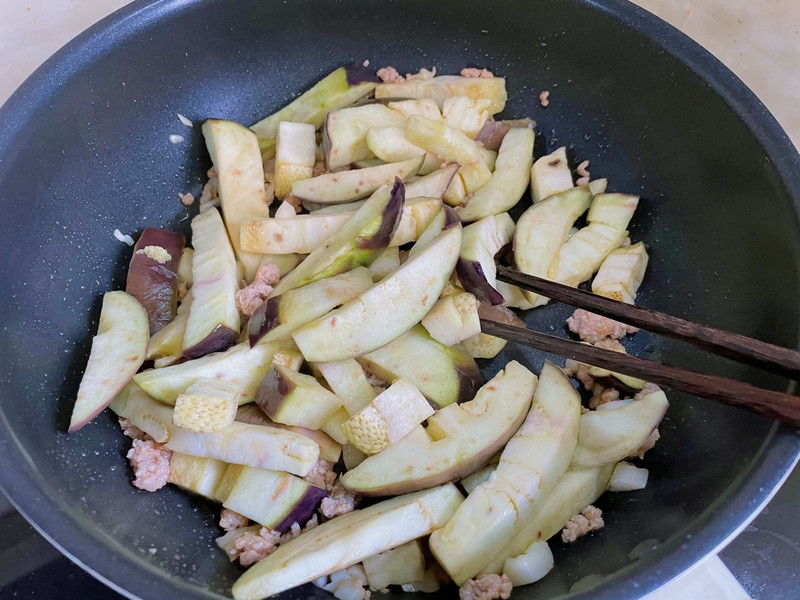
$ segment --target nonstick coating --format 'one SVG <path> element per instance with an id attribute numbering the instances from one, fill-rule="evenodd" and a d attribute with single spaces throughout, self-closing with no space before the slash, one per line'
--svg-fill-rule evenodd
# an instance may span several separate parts
<path id="1" fill-rule="evenodd" d="M 757 99 L 724 67 L 676 30 L 630 4 L 620 1 L 541 0 L 537 2 L 383 2 L 355 1 L 178 0 L 134 3 L 81 36 L 40 69 L 0 111 L 0 203 L 4 222 L 0 312 L 0 486 L 43 533 L 80 564 L 133 598 L 215 598 L 226 594 L 239 572 L 214 545 L 216 508 L 171 488 L 153 495 L 133 489 L 124 455 L 127 444 L 108 412 L 74 436 L 64 433 L 105 290 L 122 288 L 131 249 L 114 238 L 113 229 L 136 236 L 146 226 L 166 226 L 186 232 L 193 211 L 179 204 L 177 192 L 199 193 L 209 161 L 198 126 L 188 129 L 176 119 L 179 112 L 198 123 L 205 117 L 222 117 L 248 124 L 268 114 L 336 66 L 370 59 L 374 67 L 392 64 L 402 71 L 434 66 L 449 74 L 467 65 L 486 67 L 508 78 L 508 116 L 534 118 L 538 124 L 538 154 L 566 144 L 573 160 L 590 159 L 592 175 L 609 177 L 611 189 L 643 196 L 630 236 L 648 243 L 652 259 L 640 298 L 644 306 L 791 347 L 798 343 L 798 207 L 800 160 L 785 135 Z M 800 445 L 798 434 L 747 412 L 670 392 L 672 406 L 661 430 L 663 439 L 645 460 L 651 476 L 647 490 L 601 498 L 607 528 L 567 548 L 554 541 L 557 568 L 539 584 L 515 591 L 515 597 L 553 598 L 567 593 L 574 582 L 590 574 L 604 577 L 591 593 L 592 599 L 635 599 L 671 579 L 722 544 L 763 505 L 795 461 Z M 784 389 L 786 382 L 641 332 L 629 345 L 635 354 Z M 552 305 L 527 316 L 530 327 L 563 334 L 567 307 Z M 490 375 L 511 357 L 540 369 L 542 354 L 511 346 L 485 368 Z M 644 541 L 658 546 L 643 558 L 634 561 L 628 554 Z M 284 597 L 325 596 L 309 586 Z M 551 90 L 549 108 L 538 106 L 539 90 Z M 186 144 L 170 144 L 170 133 L 186 136 Z"/>

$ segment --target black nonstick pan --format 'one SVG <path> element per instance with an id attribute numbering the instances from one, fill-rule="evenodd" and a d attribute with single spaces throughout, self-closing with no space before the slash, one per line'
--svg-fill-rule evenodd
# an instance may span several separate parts
<path id="1" fill-rule="evenodd" d="M 455 73 L 465 66 L 486 67 L 507 78 L 510 101 L 504 115 L 536 120 L 539 154 L 567 144 L 572 160 L 591 160 L 591 174 L 608 178 L 613 189 L 643 196 L 630 235 L 649 244 L 652 264 L 639 296 L 641 305 L 792 348 L 798 347 L 800 300 L 800 159 L 783 131 L 751 92 L 708 53 L 669 26 L 623 0 L 540 0 L 536 2 L 477 2 L 278 0 L 166 0 L 132 3 L 70 43 L 31 77 L 0 111 L 0 200 L 3 241 L 0 261 L 0 487 L 41 532 L 80 565 L 131 598 L 220 598 L 240 573 L 215 546 L 217 509 L 174 488 L 151 494 L 133 489 L 123 455 L 128 445 L 108 413 L 74 435 L 65 430 L 99 312 L 101 293 L 122 288 L 131 249 L 114 238 L 114 229 L 136 236 L 147 225 L 186 231 L 194 209 L 180 204 L 177 192 L 200 191 L 209 162 L 199 127 L 189 130 L 175 117 L 178 112 L 198 123 L 206 117 L 221 117 L 249 124 L 270 113 L 332 69 L 345 64 L 393 65 L 403 72 L 436 65 L 440 73 Z M 794 464 L 800 451 L 798 432 L 743 411 L 673 392 L 660 443 L 646 458 L 651 480 L 646 491 L 602 497 L 606 528 L 568 548 L 553 542 L 557 568 L 541 582 L 513 592 L 519 598 L 634 599 L 664 584 L 725 543 L 763 506 Z M 705 354 L 699 350 L 642 333 L 635 336 L 632 352 L 644 357 L 716 373 L 784 391 L 788 382 Z M 569 309 L 555 304 L 526 315 L 530 327 L 562 333 Z M 510 344 L 501 357 L 484 366 L 490 375 L 512 357 L 538 370 L 545 356 Z M 310 586 L 285 594 L 286 598 L 324 597 L 323 591 Z M 550 90 L 550 105 L 544 110 L 537 101 L 540 90 Z M 569 593 L 579 579 L 592 590 Z M 170 143 L 170 134 L 184 135 L 185 144 Z"/>

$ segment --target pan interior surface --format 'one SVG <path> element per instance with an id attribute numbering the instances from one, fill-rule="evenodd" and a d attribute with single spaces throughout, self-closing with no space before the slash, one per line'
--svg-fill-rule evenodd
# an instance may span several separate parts
<path id="1" fill-rule="evenodd" d="M 106 290 L 123 289 L 131 249 L 114 238 L 114 230 L 135 236 L 145 227 L 168 227 L 188 234 L 192 210 L 179 203 L 178 191 L 199 194 L 210 164 L 198 124 L 206 117 L 219 117 L 250 124 L 274 111 L 332 69 L 345 64 L 393 65 L 403 72 L 435 66 L 439 73 L 456 73 L 465 66 L 485 67 L 507 78 L 509 100 L 504 117 L 532 117 L 537 123 L 537 154 L 565 145 L 573 161 L 590 160 L 592 176 L 609 178 L 610 189 L 643 196 L 629 235 L 649 246 L 651 261 L 638 304 L 788 347 L 798 347 L 798 158 L 782 131 L 745 87 L 707 54 L 665 24 L 626 3 L 549 0 L 488 5 L 472 0 L 455 3 L 302 0 L 291 3 L 217 0 L 134 3 L 71 43 L 21 88 L 0 113 L 0 179 L 6 241 L 0 257 L 0 349 L 0 485 L 45 534 L 84 567 L 136 598 L 214 598 L 227 595 L 240 570 L 215 546 L 217 510 L 212 504 L 170 488 L 151 495 L 132 488 L 125 455 L 128 445 L 108 412 L 74 436 L 64 433 Z M 605 495 L 597 504 L 604 510 L 606 528 L 568 547 L 552 543 L 557 566 L 541 583 L 515 591 L 515 598 L 591 597 L 569 589 L 576 581 L 598 575 L 592 599 L 636 599 L 673 577 L 716 548 L 761 505 L 794 462 L 800 443 L 797 434 L 753 414 L 673 392 L 658 446 L 646 456 L 651 482 L 643 492 Z M 641 332 L 627 346 L 636 355 L 780 389 L 784 381 Z M 529 327 L 562 335 L 569 307 L 552 305 L 525 315 Z M 514 358 L 538 371 L 546 355 L 510 344 L 501 356 L 483 364 L 488 377 Z M 328 596 L 308 585 L 284 597 Z M 538 105 L 541 90 L 550 90 L 550 106 Z M 195 121 L 191 130 L 180 123 L 177 112 Z M 656 548 L 639 559 L 643 541 Z M 171 134 L 183 135 L 186 143 L 170 143 Z"/>

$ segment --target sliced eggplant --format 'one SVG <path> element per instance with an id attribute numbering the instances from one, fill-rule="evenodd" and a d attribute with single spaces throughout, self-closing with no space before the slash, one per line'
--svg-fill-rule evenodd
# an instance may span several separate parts
<path id="1" fill-rule="evenodd" d="M 550 154 L 539 158 L 533 165 L 530 172 L 531 190 L 533 202 L 537 203 L 554 194 L 560 193 L 574 187 L 572 172 L 569 166 L 565 147 L 561 147 Z"/>
<path id="2" fill-rule="evenodd" d="M 603 262 L 592 282 L 592 289 L 593 293 L 627 303 L 634 304 L 639 287 L 644 277 L 648 261 L 647 251 L 643 243 L 639 242 L 630 246 L 617 249 L 610 253 Z"/>
<path id="3" fill-rule="evenodd" d="M 475 193 L 466 206 L 458 211 L 459 217 L 466 222 L 472 222 L 487 216 L 504 213 L 517 204 L 524 194 L 530 179 L 535 134 L 532 129 L 518 128 L 509 131 L 504 138 L 500 149 L 492 179 Z"/>
<path id="4" fill-rule="evenodd" d="M 454 485 L 447 485 L 387 500 L 363 509 L 359 509 L 326 522 L 315 528 L 313 535 L 302 535 L 280 546 L 277 550 L 246 571 L 235 583 L 232 590 L 234 600 L 259 600 L 305 583 L 355 564 L 368 557 L 426 535 L 444 524 L 464 497 Z"/>
<path id="5" fill-rule="evenodd" d="M 273 297 L 309 283 L 347 271 L 361 265 L 368 266 L 390 242 L 403 214 L 404 200 L 404 184 L 398 181 L 391 187 L 381 188 L 334 233 L 312 251 L 295 269 L 285 276 L 271 293 Z M 293 222 L 293 218 L 285 222 Z"/>
<path id="6" fill-rule="evenodd" d="M 221 503 L 222 499 L 215 493 L 217 487 L 229 465 L 219 460 L 212 458 L 201 458 L 173 451 L 169 464 L 168 482 L 213 501 Z"/>
<path id="7" fill-rule="evenodd" d="M 638 197 L 624 194 L 600 194 L 594 197 L 587 219 L 588 225 L 569 238 L 560 249 L 556 258 L 548 269 L 548 277 L 557 281 L 574 287 L 587 280 L 595 273 L 608 255 L 621 245 L 627 234 L 627 227 L 638 203 Z"/>
<path id="8" fill-rule="evenodd" d="M 396 379 L 391 386 L 376 396 L 369 405 L 350 417 L 341 427 L 351 444 L 367 454 L 375 454 L 390 444 L 400 440 L 414 428 L 434 413 L 433 409 L 425 398 L 413 384 L 401 379 Z"/>
<path id="9" fill-rule="evenodd" d="M 608 487 L 608 491 L 615 492 L 621 492 L 641 490 L 645 488 L 649 477 L 649 469 L 637 467 L 626 461 L 621 461 L 615 465 Z"/>
<path id="10" fill-rule="evenodd" d="M 295 523 L 304 523 L 309 520 L 320 502 L 327 494 L 326 490 L 312 485 L 300 478 L 288 473 L 239 465 L 229 465 L 224 474 L 215 492 L 221 500 L 224 507 L 234 511 L 268 528 L 282 533 L 286 531 Z"/>
<path id="11" fill-rule="evenodd" d="M 480 146 L 460 131 L 447 126 L 444 122 L 436 121 L 418 116 L 411 116 L 405 124 L 405 133 L 409 141 L 446 161 L 460 164 L 459 174 L 463 180 L 467 192 L 472 193 L 487 183 L 491 178 L 491 171 L 487 165 Z"/>
<path id="12" fill-rule="evenodd" d="M 318 129 L 323 125 L 325 118 L 329 112 L 350 106 L 374 90 L 378 80 L 372 73 L 360 66 L 346 66 L 335 70 L 282 109 L 251 126 L 258 138 L 260 150 L 265 160 L 271 158 L 275 155 L 276 138 L 280 121 L 308 123 Z"/>
<path id="13" fill-rule="evenodd" d="M 502 121 L 487 120 L 483 127 L 475 139 L 475 141 L 481 143 L 486 149 L 491 150 L 498 151 L 501 145 L 503 139 L 508 131 L 513 128 L 522 128 L 535 129 L 535 123 L 530 119 L 520 119 L 518 120 L 500 120 Z"/>
<path id="14" fill-rule="evenodd" d="M 337 306 L 353 299 L 373 284 L 371 274 L 367 267 L 357 267 L 351 271 L 313 282 L 304 286 L 270 298 L 259 306 L 252 315 L 248 324 L 249 343 L 252 347 L 258 343 L 267 343 L 289 338 L 294 329 L 325 314 Z"/>
<path id="15" fill-rule="evenodd" d="M 514 234 L 514 257 L 517 267 L 521 272 L 541 277 L 547 277 L 549 267 L 557 256 L 560 249 L 569 236 L 570 230 L 574 223 L 590 206 L 593 196 L 588 186 L 582 186 L 564 191 L 532 206 L 525 211 L 517 222 Z M 547 299 L 529 291 L 522 292 L 532 305 L 536 306 L 547 303 Z"/>
<path id="16" fill-rule="evenodd" d="M 366 132 L 373 127 L 400 127 L 404 125 L 406 119 L 400 113 L 380 104 L 369 104 L 360 106 L 333 111 L 328 113 L 323 130 L 323 152 L 326 166 L 330 170 L 338 169 L 359 160 L 374 158 L 366 143 Z"/>
<path id="17" fill-rule="evenodd" d="M 412 79 L 396 83 L 380 83 L 375 89 L 375 99 L 433 99 L 441 108 L 445 98 L 456 96 L 464 96 L 471 99 L 487 99 L 491 101 L 487 109 L 490 114 L 496 114 L 502 111 L 506 104 L 507 96 L 505 85 L 505 79 L 497 77 L 489 78 L 467 78 L 459 76 L 441 76 L 428 79 Z"/>
<path id="18" fill-rule="evenodd" d="M 536 516 L 520 529 L 506 547 L 494 557 L 483 572 L 490 573 L 501 573 L 506 560 L 520 555 L 526 552 L 532 543 L 542 540 L 546 540 L 561 531 L 567 521 L 599 498 L 606 489 L 613 467 L 610 465 L 600 468 L 572 471 L 568 471 L 554 489 Z"/>
<path id="19" fill-rule="evenodd" d="M 385 249 L 375 261 L 371 264 L 369 268 L 374 282 L 378 282 L 398 268 L 400 264 L 399 249 L 396 245 Z"/>
<path id="20" fill-rule="evenodd" d="M 187 290 L 191 289 L 193 284 L 192 265 L 194 250 L 190 247 L 184 247 L 178 267 L 178 287 L 182 286 Z"/>
<path id="21" fill-rule="evenodd" d="M 193 257 L 193 299 L 186 325 L 182 351 L 184 356 L 191 359 L 226 349 L 234 343 L 239 334 L 240 318 L 235 299 L 236 293 L 239 289 L 236 262 L 222 219 L 214 207 L 195 217 L 192 221 L 193 243 L 195 251 Z"/>
<path id="22" fill-rule="evenodd" d="M 424 161 L 418 172 L 422 175 L 430 173 L 440 168 L 442 161 L 439 157 L 427 153 L 421 148 L 411 143 L 405 136 L 404 127 L 373 127 L 366 133 L 366 142 L 369 149 L 373 154 L 386 163 L 391 163 L 408 160 L 419 157 L 424 157 Z"/>
<path id="23" fill-rule="evenodd" d="M 175 317 L 177 306 L 178 271 L 185 242 L 184 235 L 158 228 L 145 228 L 136 243 L 127 274 L 126 292 L 136 298 L 147 312 L 151 337 L 161 329 Z"/>
<path id="24" fill-rule="evenodd" d="M 510 361 L 502 371 L 479 390 L 474 399 L 462 404 L 452 404 L 437 411 L 428 420 L 427 429 L 420 424 L 402 439 L 388 446 L 379 453 L 369 457 L 357 467 L 341 476 L 340 481 L 343 486 L 362 495 L 377 496 L 400 494 L 422 489 L 448 481 L 457 480 L 481 467 L 506 443 L 517 430 L 528 412 L 536 381 L 535 375 L 516 361 Z"/>
<path id="25" fill-rule="evenodd" d="M 445 527 L 433 533 L 430 539 L 431 552 L 454 581 L 459 585 L 481 572 L 492 557 L 504 548 L 518 530 L 534 517 L 568 468 L 570 458 L 577 444 L 581 410 L 580 396 L 560 369 L 546 361 L 535 389 L 531 409 L 519 429 L 506 444 L 494 473 L 469 494 Z"/>
<path id="26" fill-rule="evenodd" d="M 197 433 L 184 430 L 172 424 L 172 408 L 151 398 L 136 385 L 131 384 L 111 403 L 111 408 L 118 416 L 126 418 L 133 424 L 173 451 L 198 457 L 212 458 L 228 463 L 289 472 L 303 477 L 314 468 L 319 458 L 319 447 L 315 442 L 301 435 L 285 429 L 235 422 L 219 433 Z"/>
<path id="27" fill-rule="evenodd" d="M 336 464 L 342 456 L 342 444 L 336 441 L 325 433 L 321 431 L 295 426 L 286 425 L 272 421 L 261 409 L 258 405 L 252 403 L 246 405 L 240 406 L 237 412 L 235 420 L 239 422 L 255 425 L 261 425 L 286 429 L 310 439 L 318 444 L 320 451 L 319 458 L 332 464 Z"/>
<path id="28" fill-rule="evenodd" d="M 314 126 L 306 123 L 297 123 L 286 121 L 279 124 L 277 139 L 274 176 L 274 190 L 275 196 L 281 198 L 291 193 L 295 182 L 311 178 L 316 158 L 316 152 L 317 146 Z"/>
<path id="29" fill-rule="evenodd" d="M 274 364 L 261 384 L 255 400 L 256 404 L 273 420 L 279 423 L 313 429 L 320 429 L 330 416 L 342 406 L 342 399 L 320 385 L 314 377 L 296 372 Z"/>
<path id="30" fill-rule="evenodd" d="M 590 411 L 582 416 L 578 444 L 572 459 L 571 468 L 585 469 L 615 463 L 635 453 L 660 423 L 666 413 L 669 403 L 663 391 L 659 390 L 644 396 L 638 400 L 610 410 Z"/>
<path id="31" fill-rule="evenodd" d="M 433 339 L 421 325 L 417 325 L 384 347 L 359 357 L 358 362 L 369 372 L 386 381 L 392 381 L 398 378 L 404 378 L 413 384 L 432 402 L 441 407 L 457 402 L 464 402 L 472 399 L 483 381 L 480 369 L 470 355 L 459 345 L 447 347 Z"/>
<path id="32" fill-rule="evenodd" d="M 407 118 L 413 115 L 418 115 L 429 119 L 438 120 L 443 120 L 440 108 L 434 100 L 426 99 L 393 101 L 388 103 L 388 107 L 401 113 Z"/>
<path id="33" fill-rule="evenodd" d="M 134 297 L 122 291 L 112 291 L 104 294 L 100 315 L 97 333 L 92 340 L 91 350 L 87 365 L 80 383 L 70 421 L 69 432 L 74 432 L 80 429 L 106 408 L 129 381 L 143 363 L 147 351 L 148 337 L 148 317 L 146 311 Z"/>
<path id="34" fill-rule="evenodd" d="M 377 394 L 367 378 L 361 365 L 355 359 L 347 359 L 343 361 L 324 362 L 314 363 L 333 392 L 342 399 L 345 408 L 350 415 L 355 414 L 370 404 Z"/>
<path id="35" fill-rule="evenodd" d="M 268 216 L 268 204 L 264 184 L 264 170 L 255 134 L 245 127 L 234 122 L 217 119 L 208 119 L 203 123 L 202 130 L 210 156 L 218 177 L 218 189 L 222 213 L 236 258 L 244 265 L 246 279 L 251 282 L 259 265 L 261 257 L 243 251 L 240 242 L 240 225 L 245 218 Z"/>
<path id="36" fill-rule="evenodd" d="M 432 338 L 446 346 L 451 346 L 480 333 L 481 328 L 478 313 L 479 302 L 473 294 L 466 292 L 461 292 L 448 295 L 440 298 L 428 314 L 420 321 Z"/>
<path id="37" fill-rule="evenodd" d="M 496 215 L 490 215 L 464 228 L 461 250 L 456 270 L 459 280 L 466 290 L 472 293 L 482 302 L 497 305 L 504 303 L 504 298 L 496 288 L 496 269 L 495 256 L 504 246 L 510 243 L 516 226 L 507 212 Z"/>
<path id="38" fill-rule="evenodd" d="M 312 362 L 341 360 L 358 356 L 378 349 L 401 335 L 425 316 L 439 297 L 457 260 L 461 242 L 461 225 L 444 231 L 423 249 L 403 263 L 398 269 L 351 301 L 330 313 L 295 330 L 292 336 L 305 358 Z"/>
<path id="39" fill-rule="evenodd" d="M 347 202 L 367 197 L 380 187 L 384 185 L 391 185 L 398 179 L 405 181 L 417 174 L 424 161 L 424 156 L 418 156 L 408 160 L 372 167 L 326 174 L 296 182 L 292 187 L 292 195 L 298 198 L 322 204 L 333 204 Z"/>
<path id="40" fill-rule="evenodd" d="M 147 360 L 154 360 L 156 368 L 168 366 L 182 358 L 182 349 L 183 339 L 191 305 L 193 300 L 191 289 L 179 305 L 174 319 L 150 338 L 147 351 Z"/>
<path id="41" fill-rule="evenodd" d="M 379 590 L 387 589 L 389 585 L 400 585 L 422 580 L 425 575 L 425 558 L 421 543 L 417 539 L 364 559 L 363 565 L 369 585 L 372 589 Z"/>
<path id="42" fill-rule="evenodd" d="M 210 354 L 198 359 L 158 369 L 142 371 L 134 376 L 134 381 L 149 394 L 161 402 L 173 405 L 178 396 L 200 377 L 223 379 L 237 384 L 240 388 L 240 403 L 252 402 L 259 384 L 270 368 L 274 353 L 287 345 L 284 341 L 270 344 L 260 344 L 251 349 L 248 343 L 240 343 L 224 352 Z"/>
<path id="43" fill-rule="evenodd" d="M 312 252 L 323 244 L 333 235 L 339 232 L 348 221 L 363 204 L 356 206 L 338 205 L 353 210 L 333 210 L 329 211 L 321 210 L 309 215 L 299 215 L 291 219 L 253 219 L 243 223 L 242 238 L 246 247 L 267 250 L 270 254 L 294 252 L 304 254 Z M 417 239 L 418 234 L 422 232 L 433 217 L 441 209 L 441 201 L 435 198 L 418 197 L 407 201 L 402 208 L 400 219 L 396 229 L 389 242 L 390 247 L 399 246 Z M 332 210 L 337 206 L 331 204 Z"/>
<path id="44" fill-rule="evenodd" d="M 494 102 L 486 98 L 475 99 L 462 96 L 455 96 L 444 99 L 442 105 L 442 115 L 447 125 L 461 131 L 471 139 L 475 139 L 490 116 L 489 110 Z"/>
<path id="45" fill-rule="evenodd" d="M 421 177 L 416 178 L 406 184 L 406 189 L 407 199 L 419 197 L 429 197 L 442 199 L 459 170 L 459 165 L 453 164 Z"/>
<path id="46" fill-rule="evenodd" d="M 173 424 L 183 429 L 196 432 L 213 433 L 219 432 L 229 426 L 234 420 L 239 402 L 240 389 L 237 384 L 225 380 L 205 378 L 200 377 L 176 398 L 173 414 Z"/>

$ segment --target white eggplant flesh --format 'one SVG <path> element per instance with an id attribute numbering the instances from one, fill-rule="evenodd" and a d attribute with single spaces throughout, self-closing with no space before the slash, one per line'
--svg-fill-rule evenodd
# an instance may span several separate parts
<path id="1" fill-rule="evenodd" d="M 514 207 L 522 197 L 529 184 L 535 134 L 533 130 L 525 128 L 512 129 L 505 135 L 499 151 L 492 179 L 475 193 L 466 206 L 458 211 L 461 221 L 472 222 L 487 216 L 503 213 Z"/>
<path id="2" fill-rule="evenodd" d="M 402 127 L 406 119 L 399 113 L 379 104 L 369 104 L 340 110 L 328 113 L 323 130 L 323 151 L 327 168 L 333 170 L 350 164 L 358 160 L 374 158 L 366 143 L 366 133 L 371 127 L 388 126 Z"/>
<path id="3" fill-rule="evenodd" d="M 592 282 L 592 289 L 593 293 L 630 304 L 634 304 L 637 293 L 645 274 L 649 258 L 646 249 L 642 241 L 627 247 L 620 248 L 610 253 L 603 262 Z"/>
<path id="4" fill-rule="evenodd" d="M 480 333 L 480 319 L 478 315 L 478 301 L 473 294 L 466 292 L 460 292 L 440 298 L 431 310 L 422 320 L 422 324 L 431 336 L 433 338 L 446 346 L 451 346 Z"/>
<path id="5" fill-rule="evenodd" d="M 474 99 L 463 96 L 454 96 L 443 100 L 442 109 L 442 115 L 445 121 L 449 126 L 459 130 L 472 139 L 475 139 L 490 116 L 489 110 L 492 104 L 491 100 L 484 98 Z"/>
<path id="6" fill-rule="evenodd" d="M 421 197 L 443 198 L 457 174 L 459 169 L 459 164 L 453 164 L 437 170 L 425 176 L 415 178 L 408 182 L 406 186 L 406 199 Z"/>
<path id="7" fill-rule="evenodd" d="M 405 118 L 416 115 L 435 120 L 444 120 L 439 106 L 434 100 L 428 99 L 410 99 L 391 102 L 387 104 L 388 107 L 401 113 Z"/>
<path id="8" fill-rule="evenodd" d="M 649 475 L 648 469 L 638 467 L 626 461 L 622 461 L 616 464 L 609 483 L 608 490 L 614 492 L 638 491 L 645 488 L 647 484 Z"/>
<path id="9" fill-rule="evenodd" d="M 274 192 L 276 197 L 281 198 L 291 193 L 295 182 L 311 178 L 316 158 L 316 137 L 314 125 L 303 123 L 296 123 L 287 121 L 280 123 L 278 128 L 274 176 Z"/>
<path id="10" fill-rule="evenodd" d="M 543 540 L 533 543 L 524 553 L 514 557 L 509 557 L 504 561 L 503 574 L 507 576 L 515 587 L 530 584 L 540 580 L 546 576 L 554 566 L 554 557 L 547 542 Z"/>
<path id="11" fill-rule="evenodd" d="M 552 195 L 565 191 L 574 187 L 573 176 L 568 163 L 565 147 L 561 147 L 550 154 L 537 159 L 530 169 L 531 192 L 533 202 L 537 203 Z"/>
<path id="12" fill-rule="evenodd" d="M 459 280 L 466 290 L 474 294 L 481 302 L 497 305 L 504 303 L 504 297 L 497 289 L 495 256 L 501 249 L 512 241 L 515 225 L 508 213 L 501 213 L 497 215 L 490 215 L 465 227 L 457 270 Z"/>
<path id="13" fill-rule="evenodd" d="M 426 151 L 410 142 L 406 137 L 404 127 L 373 127 L 367 132 L 366 137 L 367 146 L 374 155 L 386 163 L 394 163 L 424 156 L 424 161 L 418 172 L 422 175 L 428 174 L 440 168 L 442 159 L 432 154 L 426 153 Z"/>
<path id="14" fill-rule="evenodd" d="M 487 99 L 491 101 L 487 109 L 490 114 L 496 114 L 502 111 L 507 101 L 507 95 L 504 79 L 499 77 L 485 78 L 469 78 L 458 76 L 441 76 L 428 79 L 413 79 L 395 83 L 379 83 L 375 89 L 375 99 L 433 99 L 440 108 L 447 97 L 462 96 L 472 99 Z"/>

